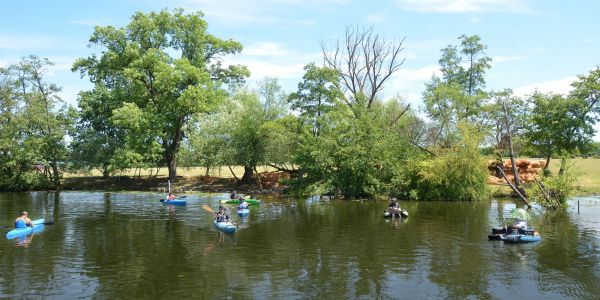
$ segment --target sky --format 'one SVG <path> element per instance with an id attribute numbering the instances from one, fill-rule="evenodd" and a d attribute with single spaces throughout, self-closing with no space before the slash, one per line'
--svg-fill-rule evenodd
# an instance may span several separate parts
<path id="1" fill-rule="evenodd" d="M 0 24 L 0 67 L 5 67 L 30 54 L 46 57 L 56 64 L 48 71 L 48 80 L 62 87 L 61 97 L 68 103 L 76 106 L 78 92 L 91 88 L 90 80 L 70 71 L 74 59 L 100 53 L 101 49 L 87 45 L 95 26 L 125 26 L 136 11 L 149 12 L 164 9 L 182 8 L 187 12 L 202 10 L 209 25 L 209 32 L 219 38 L 239 40 L 244 46 L 242 53 L 229 58 L 228 61 L 246 65 L 251 70 L 250 87 L 266 76 L 278 78 L 286 91 L 294 92 L 303 74 L 303 66 L 311 62 L 322 64 L 321 44 L 343 39 L 346 26 L 372 26 L 375 32 L 388 39 L 404 39 L 402 58 L 406 59 L 402 67 L 384 86 L 384 97 L 400 96 L 417 108 L 422 106 L 421 94 L 425 83 L 435 74 L 439 74 L 440 50 L 450 44 L 459 44 L 458 36 L 478 34 L 487 47 L 486 54 L 492 58 L 492 67 L 487 73 L 487 88 L 495 90 L 510 88 L 517 94 L 524 96 L 535 91 L 565 93 L 569 91 L 571 82 L 600 64 L 600 28 L 596 15 L 600 8 L 600 1 L 518 0 L 381 0 L 362 1 L 356 0 L 181 0 L 163 1 L 141 0 L 67 1 L 20 0 L 2 2 Z"/>

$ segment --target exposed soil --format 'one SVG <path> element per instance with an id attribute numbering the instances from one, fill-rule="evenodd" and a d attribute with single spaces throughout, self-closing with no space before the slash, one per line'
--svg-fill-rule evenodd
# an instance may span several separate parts
<path id="1" fill-rule="evenodd" d="M 260 180 L 256 177 L 255 184 L 246 185 L 239 184 L 235 178 L 224 178 L 207 176 L 179 177 L 173 182 L 171 182 L 171 190 L 175 193 L 182 193 L 194 191 L 211 192 L 215 193 L 236 191 L 246 194 L 282 194 L 287 187 L 281 183 L 281 179 L 289 178 L 289 174 L 282 174 L 282 172 L 261 173 Z M 136 177 L 122 176 L 105 178 L 89 176 L 83 177 L 72 177 L 63 179 L 62 190 L 92 190 L 115 191 L 147 191 L 168 192 L 168 182 L 166 177 Z"/>

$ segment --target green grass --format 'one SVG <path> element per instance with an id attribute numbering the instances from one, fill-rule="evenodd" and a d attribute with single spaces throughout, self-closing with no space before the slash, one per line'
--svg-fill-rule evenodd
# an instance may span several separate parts
<path id="1" fill-rule="evenodd" d="M 600 192 L 600 159 L 594 158 L 576 158 L 572 160 L 573 166 L 578 178 L 576 185 L 576 194 L 580 195 L 599 194 Z M 496 197 L 511 197 L 512 191 L 507 185 L 489 185 L 493 195 Z M 550 169 L 554 174 L 558 173 L 560 166 L 560 159 L 552 159 L 550 165 Z"/>
<path id="2" fill-rule="evenodd" d="M 574 169 L 578 178 L 577 184 L 576 188 L 577 188 L 579 194 L 587 194 L 600 193 L 600 159 L 594 158 L 578 158 L 571 160 L 574 164 Z M 555 174 L 558 172 L 560 165 L 560 159 L 556 159 L 551 161 L 550 166 L 551 171 Z"/>

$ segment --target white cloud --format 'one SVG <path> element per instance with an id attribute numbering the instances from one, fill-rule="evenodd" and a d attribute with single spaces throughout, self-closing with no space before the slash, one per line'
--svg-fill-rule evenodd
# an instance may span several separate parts
<path id="1" fill-rule="evenodd" d="M 57 44 L 59 42 L 55 39 L 47 36 L 0 36 L 0 49 L 19 50 L 27 50 L 36 49 L 34 50 L 43 49 L 47 49 Z"/>
<path id="2" fill-rule="evenodd" d="M 549 93 L 566 94 L 570 92 L 572 88 L 570 85 L 573 81 L 577 80 L 577 76 L 571 76 L 565 78 L 554 80 L 537 83 L 520 87 L 514 89 L 514 94 L 520 96 L 525 96 L 533 94 L 536 91 L 544 93 Z"/>
<path id="3" fill-rule="evenodd" d="M 493 56 L 491 61 L 492 65 L 500 64 L 501 63 L 513 61 L 526 59 L 528 57 L 526 56 Z"/>
<path id="4" fill-rule="evenodd" d="M 368 15 L 365 17 L 365 21 L 368 23 L 374 24 L 375 23 L 383 23 L 386 19 L 386 14 L 384 13 L 375 13 L 373 14 Z"/>
<path id="5" fill-rule="evenodd" d="M 239 64 L 247 66 L 251 73 L 250 81 L 259 80 L 265 77 L 275 77 L 281 79 L 300 80 L 304 72 L 303 68 L 307 63 L 319 61 L 321 53 L 303 53 L 289 49 L 285 44 L 271 41 L 262 41 L 245 47 L 241 54 L 231 57 L 224 58 L 224 65 L 235 64 Z"/>
<path id="6" fill-rule="evenodd" d="M 402 68 L 397 71 L 392 77 L 390 81 L 385 86 L 384 93 L 386 98 L 398 95 L 402 97 L 415 108 L 422 106 L 422 92 L 424 89 L 426 82 L 430 80 L 433 75 L 441 76 L 441 72 L 438 65 L 426 65 L 426 66 L 414 69 Z"/>
<path id="7" fill-rule="evenodd" d="M 207 17 L 229 24 L 243 24 L 264 26 L 271 25 L 296 26 L 304 27 L 316 25 L 316 20 L 310 17 L 306 18 L 280 17 L 285 12 L 293 11 L 298 8 L 309 8 L 324 12 L 331 11 L 335 9 L 339 9 L 339 6 L 349 3 L 349 0 L 260 0 L 253 1 L 239 0 L 222 0 L 218 1 L 210 0 L 177 0 L 173 2 L 173 6 L 182 7 L 191 10 L 199 10 L 205 13 Z"/>
<path id="8" fill-rule="evenodd" d="M 99 26 L 103 26 L 107 25 L 103 22 L 97 20 L 91 19 L 80 19 L 78 20 L 73 20 L 67 21 L 67 23 L 72 24 L 86 26 L 90 27 Z"/>
<path id="9" fill-rule="evenodd" d="M 481 22 L 483 18 L 478 16 L 473 16 L 469 18 L 469 22 L 474 23 L 476 24 Z"/>
<path id="10" fill-rule="evenodd" d="M 526 1 L 518 0 L 395 0 L 396 5 L 403 10 L 427 13 L 462 13 L 485 12 L 499 12 L 522 13 L 530 13 L 531 11 L 526 4 Z"/>
<path id="11" fill-rule="evenodd" d="M 286 49 L 281 43 L 273 42 L 261 42 L 249 45 L 244 47 L 243 54 L 254 56 L 260 56 L 279 57 L 289 55 L 290 51 Z"/>

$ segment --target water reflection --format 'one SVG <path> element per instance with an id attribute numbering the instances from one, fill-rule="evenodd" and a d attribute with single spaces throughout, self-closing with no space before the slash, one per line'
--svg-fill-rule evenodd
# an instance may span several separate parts
<path id="1" fill-rule="evenodd" d="M 6 241 L 0 243 L 0 298 L 21 297 L 69 298 L 74 297 L 123 298 L 165 298 L 188 297 L 192 291 L 197 298 L 476 298 L 592 298 L 600 293 L 599 229 L 600 206 L 586 202 L 579 215 L 570 210 L 566 212 L 537 212 L 530 222 L 542 235 L 543 241 L 537 244 L 511 245 L 486 240 L 490 227 L 500 224 L 511 209 L 520 205 L 509 201 L 492 201 L 488 203 L 416 202 L 401 203 L 410 213 L 410 218 L 386 220 L 381 214 L 387 202 L 323 200 L 318 198 L 300 199 L 268 199 L 260 206 L 252 206 L 250 215 L 242 220 L 233 212 L 231 216 L 239 223 L 239 230 L 233 237 L 221 234 L 212 226 L 212 215 L 202 210 L 202 205 L 217 206 L 221 195 L 207 197 L 190 194 L 186 208 L 158 204 L 159 194 L 124 194 L 70 192 L 66 193 L 26 193 L 0 194 L 0 216 L 8 221 L 25 208 L 34 216 L 51 216 L 57 221 L 42 232 L 18 242 Z"/>

